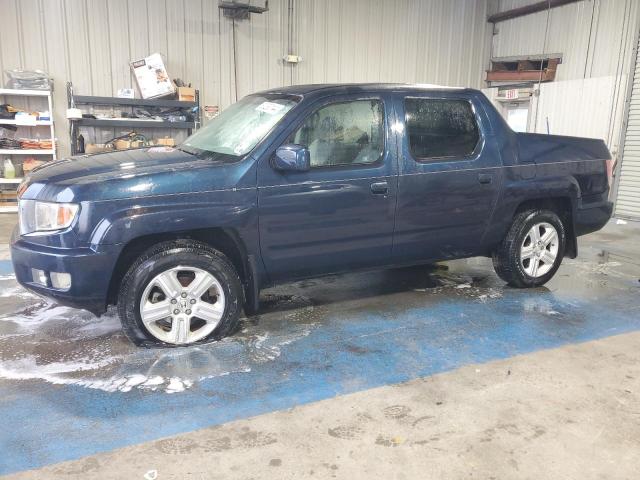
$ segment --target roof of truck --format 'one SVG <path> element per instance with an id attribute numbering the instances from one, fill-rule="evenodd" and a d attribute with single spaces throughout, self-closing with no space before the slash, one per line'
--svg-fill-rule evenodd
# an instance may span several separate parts
<path id="1" fill-rule="evenodd" d="M 427 84 L 376 83 L 346 83 L 344 84 L 321 84 L 295 85 L 267 90 L 257 93 L 279 93 L 297 95 L 304 95 L 312 93 L 332 94 L 351 93 L 362 91 L 370 92 L 375 91 L 422 91 L 426 90 L 433 91 L 475 91 L 477 90 L 460 87 L 455 87 Z"/>

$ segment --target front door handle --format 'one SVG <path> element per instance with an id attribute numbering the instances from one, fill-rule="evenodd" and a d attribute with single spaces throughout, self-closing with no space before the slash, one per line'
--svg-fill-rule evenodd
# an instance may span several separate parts
<path id="1" fill-rule="evenodd" d="M 370 187 L 373 194 L 380 195 L 386 195 L 388 192 L 388 184 L 385 180 L 385 182 L 382 182 L 372 183 Z"/>
<path id="2" fill-rule="evenodd" d="M 479 183 L 484 184 L 490 184 L 492 181 L 493 176 L 489 174 L 480 174 L 479 173 L 478 178 Z"/>

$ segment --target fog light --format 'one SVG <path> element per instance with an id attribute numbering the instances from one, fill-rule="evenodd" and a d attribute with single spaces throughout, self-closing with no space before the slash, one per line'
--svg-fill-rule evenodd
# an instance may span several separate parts
<path id="1" fill-rule="evenodd" d="M 45 271 L 38 269 L 32 268 L 31 270 L 33 283 L 37 283 L 40 284 L 44 286 L 47 286 L 47 277 Z"/>
<path id="2" fill-rule="evenodd" d="M 51 281 L 53 288 L 64 290 L 68 290 L 71 285 L 71 277 L 69 273 L 51 272 L 50 275 Z"/>

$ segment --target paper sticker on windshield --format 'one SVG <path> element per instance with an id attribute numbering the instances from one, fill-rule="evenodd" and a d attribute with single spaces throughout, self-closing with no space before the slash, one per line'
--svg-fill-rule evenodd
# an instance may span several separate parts
<path id="1" fill-rule="evenodd" d="M 262 112 L 267 113 L 272 115 L 277 113 L 281 111 L 284 107 L 284 105 L 272 102 L 264 102 L 257 107 L 256 106 L 256 110 Z"/>
<path id="2" fill-rule="evenodd" d="M 169 153 L 174 151 L 175 149 L 171 147 L 167 146 L 159 146 L 155 147 L 148 148 L 148 152 L 153 153 Z"/>

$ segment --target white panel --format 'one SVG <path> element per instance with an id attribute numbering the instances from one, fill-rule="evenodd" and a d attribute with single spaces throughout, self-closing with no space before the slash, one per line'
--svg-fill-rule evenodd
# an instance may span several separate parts
<path id="1" fill-rule="evenodd" d="M 610 132 L 613 95 L 616 83 L 616 76 L 563 81 L 542 84 L 537 116 L 535 131 L 539 133 L 547 133 L 547 120 L 550 134 L 564 135 L 593 138 L 599 138 L 608 142 Z"/>
<path id="2" fill-rule="evenodd" d="M 108 15 L 108 0 L 90 0 L 86 2 L 87 8 L 88 56 L 83 65 L 89 69 L 92 82 L 91 88 L 85 91 L 93 95 L 102 96 L 108 96 L 112 95 L 112 69 L 110 60 L 111 56 L 110 52 L 111 48 L 109 31 L 105 26 L 105 19 Z M 64 88 L 57 82 L 57 89 Z M 72 49 L 74 56 L 76 50 Z"/>
<path id="3" fill-rule="evenodd" d="M 636 59 L 630 108 L 625 135 L 620 173 L 615 210 L 616 215 L 640 220 L 640 113 L 638 109 L 640 104 L 640 55 Z"/>
<path id="4" fill-rule="evenodd" d="M 186 78 L 186 50 L 185 27 L 185 2 L 182 0 L 166 0 L 167 12 L 167 27 L 168 45 L 166 55 L 166 67 L 171 77 Z"/>
<path id="5" fill-rule="evenodd" d="M 197 86 L 200 90 L 200 100 L 202 105 L 220 105 L 221 92 L 221 69 L 228 70 L 228 64 L 223 65 L 221 62 L 220 47 L 220 35 L 219 10 L 214 2 L 204 1 L 202 10 L 203 22 L 203 43 L 202 47 L 203 55 L 202 59 L 203 71 L 203 83 Z"/>
<path id="6" fill-rule="evenodd" d="M 436 0 L 427 2 L 415 0 L 372 1 L 358 0 L 328 0 L 324 1 L 300 0 L 295 2 L 301 11 L 297 37 L 299 46 L 297 53 L 303 57 L 303 62 L 295 67 L 297 83 L 348 82 L 366 82 L 439 83 L 449 85 L 479 87 L 483 85 L 483 72 L 487 65 L 492 27 L 486 22 L 487 2 L 459 0 Z"/>

